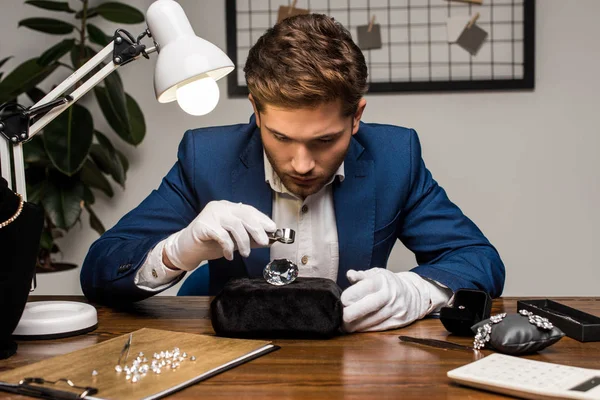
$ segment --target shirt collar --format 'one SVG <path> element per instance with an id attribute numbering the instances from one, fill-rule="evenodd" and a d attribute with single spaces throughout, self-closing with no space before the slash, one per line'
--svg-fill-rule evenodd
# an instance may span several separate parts
<path id="1" fill-rule="evenodd" d="M 263 148 L 264 168 L 265 180 L 271 187 L 275 191 L 281 193 L 285 193 L 292 194 L 288 190 L 283 184 L 281 180 L 273 168 L 266 155 Z M 344 162 L 342 162 L 331 179 L 329 180 L 325 186 L 330 185 L 334 181 L 336 177 L 339 177 L 340 182 L 344 181 L 345 175 L 344 166 Z"/>

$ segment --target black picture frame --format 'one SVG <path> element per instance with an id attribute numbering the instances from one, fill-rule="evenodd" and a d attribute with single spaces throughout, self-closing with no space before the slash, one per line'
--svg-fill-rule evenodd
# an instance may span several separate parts
<path id="1" fill-rule="evenodd" d="M 535 88 L 535 0 L 523 0 L 523 78 L 499 79 L 455 80 L 445 80 L 399 82 L 373 82 L 369 84 L 369 93 L 434 92 L 465 91 L 494 91 L 531 90 Z M 236 0 L 226 0 L 227 53 L 237 68 L 239 64 L 237 58 L 237 19 Z M 233 97 L 247 96 L 249 92 L 247 86 L 238 84 L 238 77 L 236 73 L 230 73 L 228 77 L 228 96 Z"/>

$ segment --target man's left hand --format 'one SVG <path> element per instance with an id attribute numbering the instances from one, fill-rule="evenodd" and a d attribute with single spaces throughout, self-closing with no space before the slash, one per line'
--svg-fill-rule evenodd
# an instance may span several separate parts
<path id="1" fill-rule="evenodd" d="M 431 296 L 426 281 L 418 275 L 412 272 L 404 272 L 394 273 L 384 268 L 374 268 L 364 271 L 348 270 L 347 279 L 353 284 L 340 295 L 343 306 L 343 313 L 344 327 L 347 332 L 370 331 L 378 331 L 402 327 L 422 318 L 428 313 L 431 303 Z"/>

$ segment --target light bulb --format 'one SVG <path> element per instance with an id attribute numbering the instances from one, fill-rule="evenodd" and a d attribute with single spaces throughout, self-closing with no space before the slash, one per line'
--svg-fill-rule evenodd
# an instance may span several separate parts
<path id="1" fill-rule="evenodd" d="M 220 95 L 218 86 L 215 80 L 210 77 L 205 77 L 179 87 L 176 91 L 176 96 L 179 106 L 186 112 L 192 115 L 199 116 L 207 114 L 215 108 L 219 100 Z"/>

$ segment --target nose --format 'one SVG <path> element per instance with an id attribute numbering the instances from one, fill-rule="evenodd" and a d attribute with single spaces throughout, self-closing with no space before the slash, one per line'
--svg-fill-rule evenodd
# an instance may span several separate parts
<path id="1" fill-rule="evenodd" d="M 303 145 L 298 145 L 292 160 L 292 166 L 295 172 L 299 175 L 304 175 L 310 173 L 315 166 L 315 162 L 309 150 Z"/>

